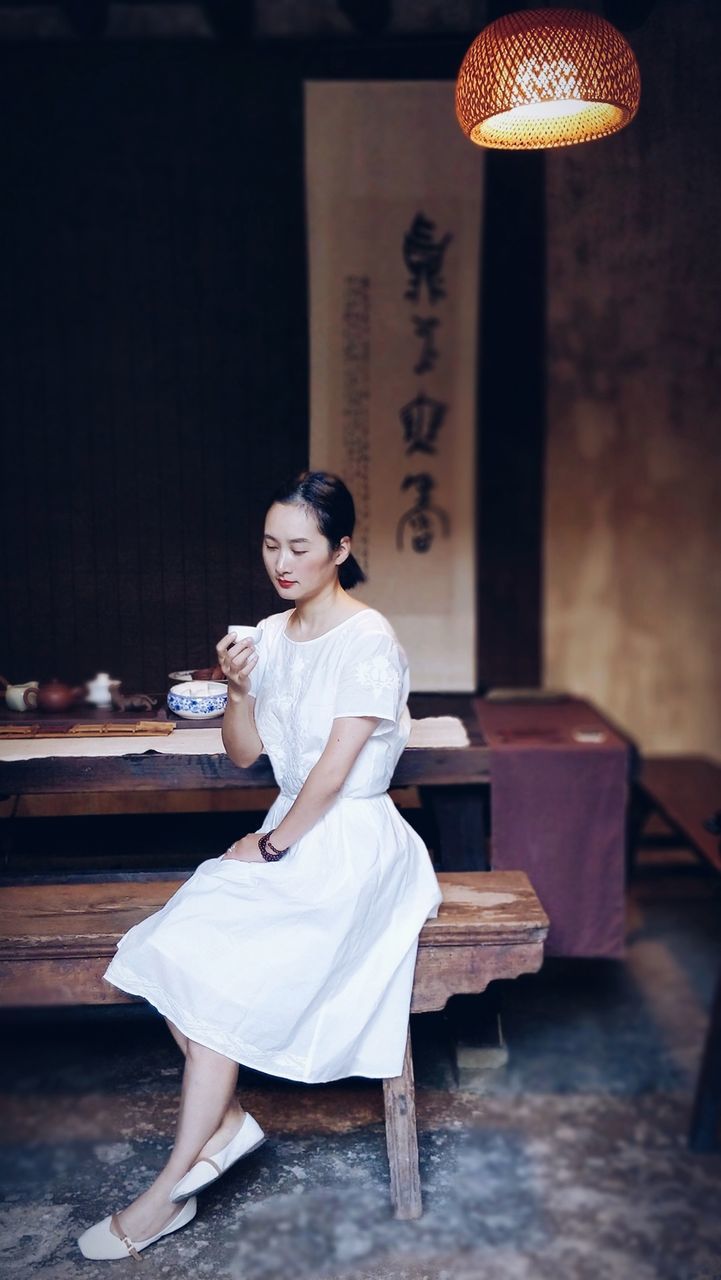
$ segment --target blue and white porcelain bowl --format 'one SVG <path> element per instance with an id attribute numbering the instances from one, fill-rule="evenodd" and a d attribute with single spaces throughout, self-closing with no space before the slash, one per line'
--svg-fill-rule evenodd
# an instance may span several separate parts
<path id="1" fill-rule="evenodd" d="M 221 681 L 211 681 L 191 680 L 172 686 L 167 695 L 167 704 L 169 709 L 178 716 L 190 719 L 207 719 L 222 715 L 225 710 L 227 702 L 227 685 Z"/>

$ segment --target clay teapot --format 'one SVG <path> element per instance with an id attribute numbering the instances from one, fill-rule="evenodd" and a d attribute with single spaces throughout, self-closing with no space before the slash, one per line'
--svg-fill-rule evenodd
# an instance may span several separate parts
<path id="1" fill-rule="evenodd" d="M 86 686 L 72 687 L 54 678 L 50 680 L 40 684 L 37 690 L 37 706 L 39 710 L 46 712 L 62 712 L 85 698 Z"/>

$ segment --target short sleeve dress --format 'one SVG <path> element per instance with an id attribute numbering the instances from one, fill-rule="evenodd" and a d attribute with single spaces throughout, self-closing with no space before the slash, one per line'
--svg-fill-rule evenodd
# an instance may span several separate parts
<path id="1" fill-rule="evenodd" d="M 116 987 L 145 998 L 189 1037 L 253 1069 L 304 1082 L 323 1082 L 354 1075 L 382 1078 L 401 1074 L 418 938 L 424 920 L 436 914 L 442 897 L 427 849 L 387 795 L 392 774 L 409 736 L 408 662 L 390 624 L 376 609 L 360 610 L 318 638 L 300 643 L 285 634 L 291 611 L 264 618 L 252 684 L 256 725 L 280 790 L 260 829 L 273 830 L 289 809 L 325 746 L 335 717 L 371 716 L 380 718 L 328 812 L 277 862 L 250 863 L 217 857 L 203 861 L 164 906 L 124 934 L 103 977 Z"/>

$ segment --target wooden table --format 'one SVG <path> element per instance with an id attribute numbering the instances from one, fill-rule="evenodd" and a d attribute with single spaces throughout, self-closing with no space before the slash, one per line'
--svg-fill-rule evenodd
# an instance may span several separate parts
<path id="1" fill-rule="evenodd" d="M 453 714 L 464 722 L 471 744 L 463 748 L 408 748 L 401 757 L 391 783 L 394 788 L 418 787 L 423 802 L 436 821 L 439 837 L 437 854 L 443 870 L 487 870 L 484 790 L 489 782 L 489 753 L 474 712 L 471 695 L 413 694 L 408 704 L 413 718 Z M 255 789 L 276 786 L 268 756 L 262 755 L 249 769 L 241 769 L 225 755 L 179 755 L 144 752 L 139 738 L 137 752 L 119 757 L 61 757 L 0 763 L 0 796 L 97 792 L 217 790 Z M 176 719 L 163 706 L 154 713 L 111 713 L 80 708 L 66 718 L 53 716 L 52 724 L 57 727 L 83 720 Z M 200 724 L 178 719 L 175 733 L 193 733 Z M 23 722 L 30 717 L 6 711 L 0 712 L 0 722 Z"/>
<path id="2" fill-rule="evenodd" d="M 556 944 L 549 933 L 548 954 L 589 955 L 610 953 L 605 936 L 612 933 L 616 955 L 623 926 L 624 871 L 622 843 L 626 786 L 619 786 L 610 804 L 613 832 L 621 831 L 620 854 L 609 867 L 605 841 L 593 842 L 601 818 L 609 826 L 607 806 L 588 808 L 596 823 L 584 813 L 571 841 L 555 824 L 555 814 L 564 812 L 562 799 L 543 825 L 537 822 L 538 805 L 548 799 L 533 780 L 544 760 L 554 754 L 557 789 L 561 795 L 575 755 L 597 749 L 576 744 L 568 735 L 568 723 L 584 723 L 590 709 L 584 701 L 559 695 L 541 706 L 538 699 L 524 700 L 517 706 L 526 735 L 523 750 L 531 753 L 513 785 L 504 789 L 497 770 L 501 751 L 494 745 L 493 783 L 491 779 L 491 748 L 485 739 L 476 698 L 460 694 L 414 694 L 408 702 L 413 719 L 453 714 L 465 724 L 470 745 L 459 748 L 406 748 L 400 759 L 391 783 L 392 788 L 417 788 L 433 829 L 428 841 L 434 848 L 438 869 L 445 872 L 488 871 L 492 862 L 487 839 L 489 800 L 495 798 L 493 869 L 526 870 L 562 943 Z M 145 753 L 141 738 L 132 754 L 109 757 L 63 757 L 0 763 L 0 794 L 208 791 L 254 789 L 276 786 L 268 758 L 262 755 L 249 769 L 240 769 L 226 755 Z M 539 735 L 528 732 L 538 720 L 556 723 L 562 751 L 549 750 L 548 727 Z M 188 739 L 206 722 L 179 721 L 171 739 Z M 515 826 L 513 839 L 501 844 L 498 833 L 518 809 L 524 819 Z M 108 713 L 90 711 L 85 716 L 108 720 Z M 159 721 L 170 717 L 164 707 L 155 713 Z M 592 892 L 599 880 L 606 887 L 601 894 Z M 578 888 L 579 897 L 569 890 L 569 884 Z M 598 712 L 594 712 L 602 726 L 607 724 Z M 574 876 L 562 873 L 570 865 Z M 589 921 L 598 929 L 589 932 Z"/>

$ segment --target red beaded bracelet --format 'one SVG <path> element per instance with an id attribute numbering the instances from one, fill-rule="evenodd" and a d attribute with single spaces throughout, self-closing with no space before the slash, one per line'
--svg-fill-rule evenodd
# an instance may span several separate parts
<path id="1" fill-rule="evenodd" d="M 290 846 L 281 850 L 277 849 L 271 842 L 270 837 L 270 833 L 264 833 L 259 838 L 258 845 L 261 855 L 265 861 L 272 862 L 279 860 L 287 853 Z M 272 852 L 266 852 L 268 848 Z"/>

